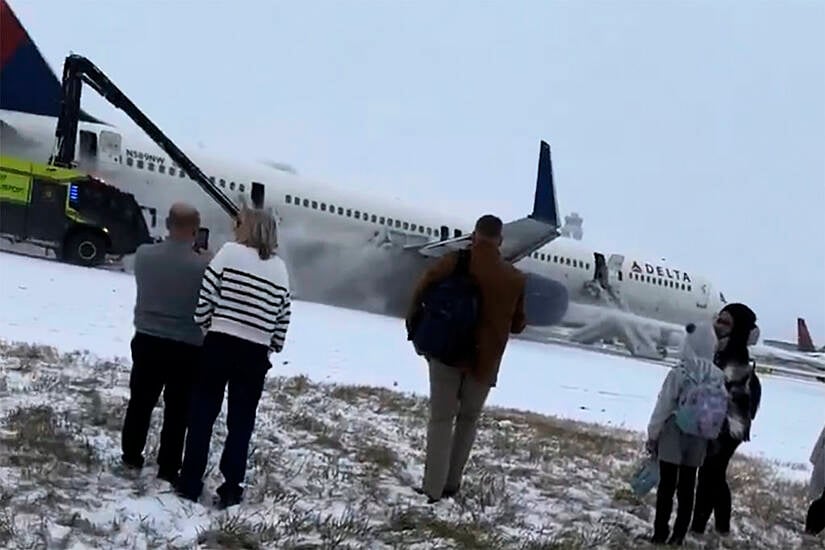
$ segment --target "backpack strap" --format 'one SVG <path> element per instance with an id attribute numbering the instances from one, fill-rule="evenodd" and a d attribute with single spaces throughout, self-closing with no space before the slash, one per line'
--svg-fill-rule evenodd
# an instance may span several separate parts
<path id="1" fill-rule="evenodd" d="M 754 369 L 749 376 L 748 385 L 750 397 L 750 414 L 751 420 L 754 420 L 758 412 L 761 401 L 761 396 L 762 392 L 761 383 L 754 368 Z"/>
<path id="2" fill-rule="evenodd" d="M 457 264 L 455 270 L 457 274 L 465 275 L 469 273 L 470 251 L 469 249 L 461 249 L 458 251 L 458 255 Z"/>

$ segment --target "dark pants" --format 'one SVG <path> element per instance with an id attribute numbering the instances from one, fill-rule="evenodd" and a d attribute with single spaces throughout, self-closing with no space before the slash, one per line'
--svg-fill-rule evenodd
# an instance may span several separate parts
<path id="1" fill-rule="evenodd" d="M 194 373 L 200 358 L 200 347 L 168 339 L 136 333 L 131 342 L 132 360 L 133 364 L 130 376 L 130 396 L 122 430 L 122 455 L 124 463 L 136 467 L 142 467 L 144 462 L 143 454 L 153 410 L 162 392 L 164 400 L 163 422 L 157 459 L 160 477 L 174 478 L 180 469 L 184 444 L 189 399 Z"/>
<path id="2" fill-rule="evenodd" d="M 659 464 L 660 474 L 660 481 L 657 489 L 656 510 L 654 525 L 654 540 L 658 542 L 665 542 L 669 534 L 669 522 L 672 511 L 674 494 L 676 493 L 678 500 L 677 514 L 673 530 L 672 539 L 680 541 L 684 539 L 690 524 L 694 501 L 694 493 L 696 482 L 697 468 L 688 466 L 681 466 L 660 460 Z"/>
<path id="3" fill-rule="evenodd" d="M 726 479 L 727 468 L 732 457 L 741 442 L 734 440 L 727 434 L 723 433 L 718 440 L 712 443 L 703 465 L 699 470 L 692 530 L 698 533 L 703 533 L 712 513 L 715 517 L 715 523 L 716 531 L 723 534 L 730 533 L 730 528 L 732 501 L 731 492 Z"/>
<path id="4" fill-rule="evenodd" d="M 806 533 L 816 535 L 825 530 L 825 490 L 823 494 L 816 500 L 809 507 L 806 519 Z"/>
<path id="5" fill-rule="evenodd" d="M 240 501 L 243 491 L 241 487 L 245 474 L 249 444 L 255 421 L 257 406 L 262 393 L 265 377 L 270 365 L 267 347 L 221 333 L 209 332 L 204 341 L 202 366 L 193 393 L 188 420 L 188 429 L 183 465 L 177 490 L 181 495 L 196 501 L 203 488 L 202 478 L 207 464 L 213 425 L 221 409 L 225 390 L 228 386 L 227 436 L 220 462 L 220 469 L 225 481 L 218 489 L 218 494 L 226 500 Z"/>

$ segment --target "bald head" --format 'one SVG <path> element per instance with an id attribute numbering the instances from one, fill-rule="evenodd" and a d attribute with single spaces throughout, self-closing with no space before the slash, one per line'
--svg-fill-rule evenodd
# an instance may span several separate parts
<path id="1" fill-rule="evenodd" d="M 170 208 L 166 222 L 170 235 L 174 239 L 192 241 L 195 237 L 200 226 L 200 218 L 198 210 L 190 205 L 182 202 L 178 202 L 173 204 Z"/>

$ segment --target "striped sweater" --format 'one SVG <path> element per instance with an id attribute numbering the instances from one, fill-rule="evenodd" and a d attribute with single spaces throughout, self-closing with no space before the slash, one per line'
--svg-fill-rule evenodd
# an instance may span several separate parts
<path id="1" fill-rule="evenodd" d="M 213 331 L 231 335 L 256 343 L 267 346 L 270 352 L 280 352 L 283 348 L 291 314 L 291 299 L 288 274 L 285 263 L 279 256 L 273 256 L 266 260 L 260 259 L 255 249 L 233 242 L 226 242 L 217 253 L 206 268 L 201 285 L 194 319 L 205 332 Z"/>

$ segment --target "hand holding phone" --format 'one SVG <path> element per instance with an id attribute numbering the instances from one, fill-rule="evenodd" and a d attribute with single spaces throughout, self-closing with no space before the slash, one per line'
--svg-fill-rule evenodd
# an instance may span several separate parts
<path id="1" fill-rule="evenodd" d="M 198 229 L 197 235 L 195 241 L 193 245 L 193 249 L 197 252 L 204 250 L 208 250 L 209 229 L 202 227 Z"/>

